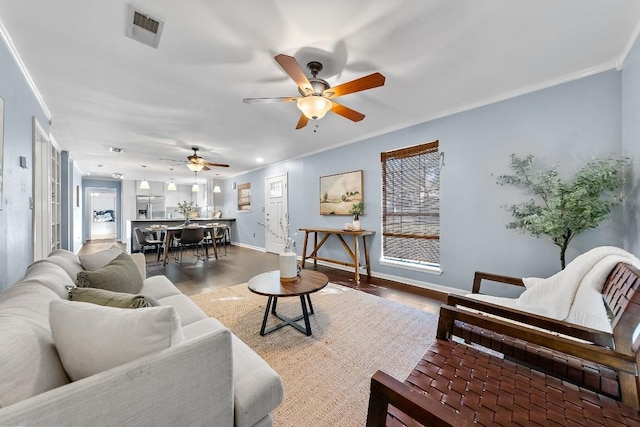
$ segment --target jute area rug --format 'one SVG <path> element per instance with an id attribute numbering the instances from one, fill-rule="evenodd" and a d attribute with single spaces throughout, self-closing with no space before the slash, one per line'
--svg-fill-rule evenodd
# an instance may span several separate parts
<path id="1" fill-rule="evenodd" d="M 283 380 L 285 395 L 284 402 L 272 413 L 276 426 L 361 426 L 365 424 L 369 393 L 370 377 L 379 369 L 402 381 L 408 376 L 435 337 L 437 322 L 437 315 L 419 311 L 398 303 L 349 288 L 332 284 L 310 296 L 315 312 L 310 318 L 312 336 L 308 337 L 288 326 L 262 337 L 259 333 L 267 298 L 252 293 L 243 284 L 191 297 L 209 315 L 217 318 L 268 362 Z M 301 313 L 299 297 L 278 299 L 278 312 L 294 318 Z M 279 323 L 278 319 L 270 316 L 269 326 Z"/>

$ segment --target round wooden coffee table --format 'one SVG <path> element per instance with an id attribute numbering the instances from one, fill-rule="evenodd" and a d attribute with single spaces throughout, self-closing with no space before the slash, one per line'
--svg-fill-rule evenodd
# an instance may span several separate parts
<path id="1" fill-rule="evenodd" d="M 281 282 L 279 269 L 258 275 L 249 280 L 248 287 L 250 291 L 260 295 L 268 296 L 268 300 L 260 332 L 261 337 L 262 336 L 288 325 L 309 336 L 312 334 L 308 315 L 315 314 L 311 303 L 310 294 L 324 288 L 328 282 L 328 278 L 325 274 L 310 270 L 301 270 L 295 282 Z M 276 310 L 278 297 L 293 297 L 299 295 L 303 314 L 295 318 L 290 318 L 277 313 Z M 284 322 L 266 329 L 269 312 Z M 304 328 L 296 322 L 304 318 Z"/>

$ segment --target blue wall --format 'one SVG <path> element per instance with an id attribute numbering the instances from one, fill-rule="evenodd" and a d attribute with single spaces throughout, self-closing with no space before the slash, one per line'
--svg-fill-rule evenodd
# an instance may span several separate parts
<path id="1" fill-rule="evenodd" d="M 35 117 L 46 133 L 49 134 L 49 120 L 0 34 L 0 95 L 4 100 L 4 150 L 2 207 L 0 213 L 0 274 L 0 290 L 8 287 L 23 276 L 27 266 L 33 261 L 33 212 L 29 205 L 33 192 L 33 117 Z M 21 168 L 19 162 L 21 155 L 29 159 L 30 168 Z"/>
<path id="2" fill-rule="evenodd" d="M 264 248 L 264 232 L 257 222 L 263 222 L 264 178 L 287 172 L 289 177 L 289 208 L 292 227 L 341 228 L 350 217 L 319 216 L 319 176 L 364 169 L 365 215 L 360 219 L 364 228 L 376 230 L 371 247 L 372 269 L 377 276 L 399 279 L 420 285 L 432 284 L 455 288 L 470 289 L 474 271 L 481 270 L 511 275 L 546 277 L 560 270 L 559 249 L 548 240 L 536 239 L 505 228 L 511 217 L 501 206 L 530 199 L 529 195 L 516 188 L 499 186 L 495 183 L 497 175 L 509 173 L 510 154 L 532 154 L 550 167 L 560 162 L 562 173 L 568 176 L 594 157 L 602 157 L 622 151 L 622 115 L 621 74 L 615 70 L 599 74 L 355 143 L 228 179 L 224 183 L 225 216 L 237 216 L 237 231 L 233 238 L 248 246 Z M 441 276 L 380 265 L 381 182 L 380 152 L 432 141 L 437 139 L 446 157 L 441 175 Z M 597 229 L 578 236 L 567 251 L 568 260 L 589 249 L 601 245 L 623 246 L 624 233 L 621 208 Z M 250 182 L 252 190 L 252 212 L 236 213 L 234 183 Z M 347 260 L 343 248 L 336 241 L 324 246 L 325 254 Z M 296 238 L 299 256 L 302 250 L 302 235 Z"/>
<path id="3" fill-rule="evenodd" d="M 625 190 L 626 198 L 624 206 L 624 214 L 627 224 L 627 232 L 625 238 L 625 247 L 636 255 L 640 254 L 640 146 L 640 41 L 636 40 L 627 58 L 622 71 L 622 105 L 623 153 L 632 159 L 632 165 L 631 178 Z"/>

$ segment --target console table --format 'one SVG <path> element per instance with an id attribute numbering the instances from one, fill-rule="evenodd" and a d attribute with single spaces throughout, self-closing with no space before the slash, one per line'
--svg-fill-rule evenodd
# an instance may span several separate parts
<path id="1" fill-rule="evenodd" d="M 301 267 L 304 268 L 306 259 L 314 259 L 314 265 L 317 265 L 317 260 L 338 264 L 354 268 L 354 280 L 356 284 L 360 281 L 359 270 L 359 239 L 361 240 L 364 251 L 365 264 L 367 272 L 367 277 L 371 279 L 371 272 L 368 247 L 366 237 L 376 233 L 370 230 L 353 230 L 331 229 L 309 228 L 300 228 L 299 230 L 305 232 Z M 347 262 L 318 256 L 318 251 L 332 234 L 339 240 L 350 258 L 352 262 Z M 310 233 L 314 235 L 313 249 L 309 255 L 307 255 L 307 248 Z M 353 248 L 346 242 L 344 236 L 353 237 Z M 324 235 L 318 243 L 318 236 L 319 233 Z"/>

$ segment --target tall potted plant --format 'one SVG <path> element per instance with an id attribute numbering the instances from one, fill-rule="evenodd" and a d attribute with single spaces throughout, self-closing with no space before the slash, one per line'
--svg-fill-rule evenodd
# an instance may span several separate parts
<path id="1" fill-rule="evenodd" d="M 629 163 L 628 159 L 613 157 L 589 162 L 576 173 L 572 180 L 562 181 L 556 167 L 545 170 L 534 170 L 532 154 L 521 159 L 512 153 L 510 165 L 514 175 L 503 175 L 498 178 L 498 184 L 504 185 L 508 184 L 526 188 L 537 198 L 527 202 L 506 206 L 515 219 L 506 226 L 535 237 L 548 236 L 560 249 L 560 260 L 562 269 L 566 268 L 565 254 L 569 244 L 575 236 L 588 229 L 595 228 L 608 217 L 613 208 L 622 202 L 623 198 L 621 190 L 626 180 L 626 171 Z"/>

